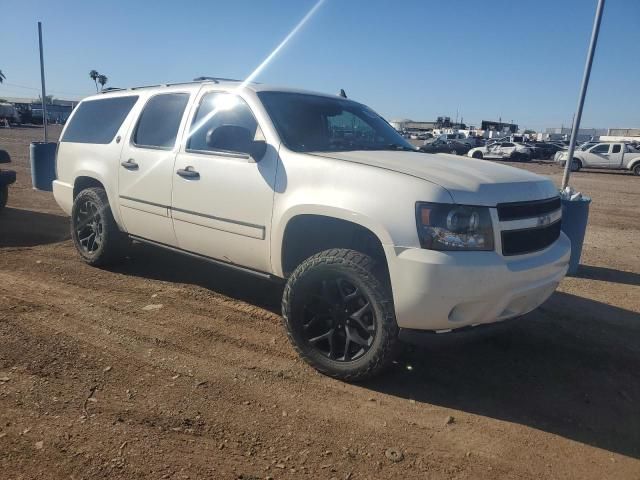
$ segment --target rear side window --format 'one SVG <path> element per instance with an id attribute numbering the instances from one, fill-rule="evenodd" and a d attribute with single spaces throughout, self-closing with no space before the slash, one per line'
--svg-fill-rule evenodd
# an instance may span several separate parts
<path id="1" fill-rule="evenodd" d="M 145 106 L 138 122 L 133 138 L 133 142 L 136 146 L 165 149 L 170 149 L 174 147 L 180 123 L 190 95 L 186 93 L 172 93 L 170 94 L 162 94 L 151 97 Z"/>
<path id="2" fill-rule="evenodd" d="M 77 106 L 61 140 L 62 142 L 107 144 L 111 142 L 128 114 L 139 97 L 135 96 L 123 96 L 82 102 Z"/>
<path id="3" fill-rule="evenodd" d="M 612 152 L 613 153 L 619 153 L 621 150 L 621 145 L 617 144 L 615 145 L 613 145 Z"/>

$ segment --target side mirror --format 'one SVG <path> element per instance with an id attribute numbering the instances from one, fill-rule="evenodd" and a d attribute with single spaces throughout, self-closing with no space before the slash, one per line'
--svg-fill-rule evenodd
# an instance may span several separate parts
<path id="1" fill-rule="evenodd" d="M 249 130 L 243 127 L 235 125 L 222 125 L 214 129 L 209 130 L 206 135 L 206 143 L 208 147 L 214 150 L 242 153 L 248 154 L 258 162 L 264 155 L 266 151 L 266 142 L 262 141 L 254 141 L 253 136 Z"/>
<path id="2" fill-rule="evenodd" d="M 263 158 L 266 152 L 267 147 L 267 143 L 263 140 L 252 140 L 251 150 L 249 153 L 254 160 L 259 161 Z"/>

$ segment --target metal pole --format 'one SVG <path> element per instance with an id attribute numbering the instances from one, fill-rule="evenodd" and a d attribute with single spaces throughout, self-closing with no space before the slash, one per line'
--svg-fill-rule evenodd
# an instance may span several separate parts
<path id="1" fill-rule="evenodd" d="M 44 129 L 44 143 L 48 142 L 47 121 L 46 98 L 45 78 L 44 67 L 43 51 L 42 32 L 42 26 L 41 22 L 38 22 L 39 47 L 40 57 L 41 80 L 42 96 L 43 123 Z"/>
<path id="2" fill-rule="evenodd" d="M 579 98 L 572 128 L 567 160 L 565 166 L 562 184 L 563 191 L 568 185 L 572 162 L 575 149 L 576 140 L 579 129 L 583 107 L 591 71 L 593 59 L 598 37 L 605 0 L 598 0 L 591 38 Z"/>

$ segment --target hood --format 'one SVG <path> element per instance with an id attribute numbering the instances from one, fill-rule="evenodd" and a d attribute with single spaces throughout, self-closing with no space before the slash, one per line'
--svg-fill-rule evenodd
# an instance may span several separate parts
<path id="1" fill-rule="evenodd" d="M 401 151 L 350 151 L 348 152 L 319 152 L 314 155 L 368 165 L 420 178 L 445 188 L 451 195 L 455 203 L 471 205 L 494 206 L 499 203 L 538 200 L 557 196 L 558 192 L 553 183 L 545 177 L 520 169 L 488 161 L 452 155 L 430 154 Z"/>

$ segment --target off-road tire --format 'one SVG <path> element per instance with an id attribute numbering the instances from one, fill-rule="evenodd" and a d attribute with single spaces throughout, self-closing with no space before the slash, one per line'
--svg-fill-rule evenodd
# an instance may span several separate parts
<path id="1" fill-rule="evenodd" d="M 361 381 L 379 374 L 392 362 L 397 350 L 399 329 L 396 322 L 393 301 L 387 272 L 368 255 L 350 249 L 331 249 L 319 253 L 302 262 L 288 279 L 283 293 L 282 308 L 284 324 L 289 338 L 294 348 L 305 361 L 321 373 L 348 382 Z M 317 282 L 325 278 L 332 278 L 337 275 L 343 277 L 362 291 L 372 306 L 376 331 L 370 347 L 362 356 L 352 361 L 334 360 L 324 355 L 311 344 L 304 336 L 303 315 L 307 299 Z"/>
<path id="2" fill-rule="evenodd" d="M 1 185 L 0 188 L 0 212 L 2 212 L 6 205 L 8 200 L 8 185 Z"/>
<path id="3" fill-rule="evenodd" d="M 483 156 L 482 152 L 477 151 L 472 154 L 472 158 L 477 159 L 483 159 Z"/>
<path id="4" fill-rule="evenodd" d="M 106 192 L 103 188 L 97 187 L 92 187 L 84 190 L 79 193 L 74 200 L 71 216 L 71 236 L 75 246 L 82 259 L 88 264 L 94 266 L 104 266 L 115 263 L 123 258 L 129 245 L 129 241 L 126 235 L 120 231 L 113 216 Z M 101 215 L 101 241 L 99 246 L 95 250 L 90 252 L 85 249 L 81 244 L 78 233 L 78 219 L 79 211 L 88 201 L 96 206 Z"/>
<path id="5" fill-rule="evenodd" d="M 633 170 L 634 175 L 639 176 L 640 176 L 640 163 L 639 163 L 634 166 L 632 172 Z"/>

